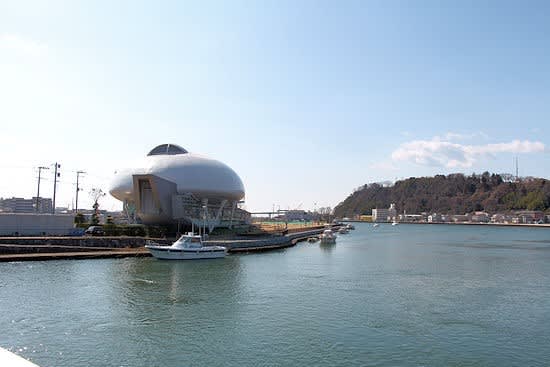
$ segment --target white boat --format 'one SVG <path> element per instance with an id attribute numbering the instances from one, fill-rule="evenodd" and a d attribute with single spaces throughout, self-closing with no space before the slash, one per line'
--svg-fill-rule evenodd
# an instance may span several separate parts
<path id="1" fill-rule="evenodd" d="M 348 230 L 355 230 L 355 226 L 351 224 L 347 224 L 346 227 Z"/>
<path id="2" fill-rule="evenodd" d="M 398 225 L 399 223 L 398 222 L 394 220 L 391 225 L 394 226 Z"/>
<path id="3" fill-rule="evenodd" d="M 222 258 L 226 256 L 227 252 L 226 247 L 220 246 L 203 246 L 201 236 L 195 235 L 183 235 L 171 245 L 162 245 L 155 243 L 150 243 L 145 246 L 153 256 L 159 259 L 184 260 Z"/>
<path id="4" fill-rule="evenodd" d="M 336 236 L 332 231 L 331 229 L 326 229 L 319 237 L 321 242 L 319 243 L 324 244 L 335 244 L 336 242 Z"/>
<path id="5" fill-rule="evenodd" d="M 379 224 L 378 223 L 374 223 L 373 226 L 375 228 L 379 226 Z"/>

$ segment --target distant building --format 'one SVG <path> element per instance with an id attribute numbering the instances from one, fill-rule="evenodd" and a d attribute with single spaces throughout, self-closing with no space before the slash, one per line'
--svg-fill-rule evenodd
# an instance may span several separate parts
<path id="1" fill-rule="evenodd" d="M 540 211 L 531 211 L 528 210 L 524 211 L 520 211 L 516 212 L 516 214 L 518 221 L 517 223 L 523 224 L 527 224 L 544 223 L 545 219 L 545 215 L 544 212 Z"/>
<path id="2" fill-rule="evenodd" d="M 3 199 L 0 204 L 0 206 L 3 212 L 20 213 L 31 213 L 35 211 L 32 199 L 28 199 L 13 197 L 11 198 Z"/>
<path id="3" fill-rule="evenodd" d="M 386 209 L 374 208 L 376 209 L 372 209 L 372 221 L 375 222 L 387 222 L 388 220 L 389 215 L 389 211 L 390 210 Z"/>
<path id="4" fill-rule="evenodd" d="M 488 213 L 479 211 L 477 211 L 471 216 L 470 220 L 473 222 L 478 223 L 489 223 L 491 218 L 490 217 Z"/>
<path id="5" fill-rule="evenodd" d="M 493 223 L 500 223 L 504 224 L 508 223 L 512 223 L 512 219 L 513 219 L 511 215 L 508 215 L 500 213 L 496 213 L 491 216 L 490 222 Z"/>
<path id="6" fill-rule="evenodd" d="M 388 222 L 393 220 L 397 218 L 397 214 L 396 210 L 395 205 L 393 202 L 388 209 L 380 209 L 378 208 L 372 209 L 372 221 L 375 222 Z"/>
<path id="7" fill-rule="evenodd" d="M 32 199 L 35 205 L 35 209 L 36 209 L 36 205 L 38 205 L 38 207 L 36 211 L 39 213 L 51 213 L 52 211 L 52 200 L 51 198 L 47 198 L 39 197 L 40 198 L 33 197 Z"/>
<path id="8" fill-rule="evenodd" d="M 52 209 L 52 200 L 49 198 L 45 198 L 39 197 L 37 201 L 36 196 L 31 199 L 20 198 L 16 197 L 11 197 L 13 198 L 0 199 L 0 211 L 8 213 L 51 213 Z"/>
<path id="9" fill-rule="evenodd" d="M 418 214 L 400 214 L 398 217 L 401 222 L 422 222 L 424 219 L 422 215 Z"/>
<path id="10" fill-rule="evenodd" d="M 290 210 L 286 211 L 284 216 L 287 221 L 309 221 L 313 220 L 313 215 L 303 210 Z"/>
<path id="11" fill-rule="evenodd" d="M 428 222 L 431 223 L 438 223 L 442 222 L 442 218 L 441 214 L 435 213 L 434 213 L 428 216 Z"/>
<path id="12" fill-rule="evenodd" d="M 468 222 L 470 218 L 469 217 L 469 216 L 465 214 L 466 215 L 453 215 L 452 217 L 452 221 L 456 223 L 464 222 Z"/>

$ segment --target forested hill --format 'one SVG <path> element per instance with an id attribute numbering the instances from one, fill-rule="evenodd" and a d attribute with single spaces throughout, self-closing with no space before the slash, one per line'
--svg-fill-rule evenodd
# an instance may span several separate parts
<path id="1" fill-rule="evenodd" d="M 373 208 L 388 208 L 391 203 L 395 203 L 398 211 L 413 214 L 418 214 L 422 212 L 434 212 L 452 214 L 462 214 L 474 211 L 482 210 L 492 213 L 504 211 L 524 209 L 549 211 L 550 207 L 550 180 L 538 178 L 525 178 L 515 182 L 505 181 L 501 175 L 486 172 L 480 175 L 466 176 L 462 174 L 438 175 L 431 177 L 410 178 L 405 180 L 398 181 L 392 186 L 386 187 L 375 183 L 366 185 L 356 190 L 335 208 L 335 216 L 340 217 L 348 217 L 359 214 L 365 214 L 370 215 Z"/>

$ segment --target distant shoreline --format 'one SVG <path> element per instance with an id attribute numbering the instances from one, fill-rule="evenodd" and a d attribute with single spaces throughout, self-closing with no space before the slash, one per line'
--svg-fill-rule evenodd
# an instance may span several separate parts
<path id="1" fill-rule="evenodd" d="M 484 226 L 490 226 L 513 227 L 529 227 L 546 228 L 550 228 L 550 223 L 538 224 L 527 224 L 505 223 L 487 223 L 465 222 L 397 222 L 400 224 L 428 225 L 461 225 Z M 384 224 L 389 224 L 392 222 L 370 222 L 358 220 L 347 220 L 342 222 L 366 223 L 375 224 L 373 223 Z"/>

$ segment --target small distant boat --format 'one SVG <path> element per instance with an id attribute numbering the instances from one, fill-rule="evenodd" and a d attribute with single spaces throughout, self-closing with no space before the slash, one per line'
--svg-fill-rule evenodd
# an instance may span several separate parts
<path id="1" fill-rule="evenodd" d="M 222 258 L 226 256 L 227 252 L 226 247 L 220 246 L 204 246 L 200 235 L 183 235 L 170 246 L 167 246 L 151 242 L 145 246 L 153 256 L 159 259 L 182 260 L 205 259 Z"/>
<path id="2" fill-rule="evenodd" d="M 374 223 L 373 226 L 375 228 L 379 226 L 379 224 L 378 223 Z"/>
<path id="3" fill-rule="evenodd" d="M 323 244 L 335 244 L 336 242 L 336 236 L 331 229 L 327 229 L 319 236 L 322 245 Z"/>
<path id="4" fill-rule="evenodd" d="M 398 222 L 394 220 L 391 225 L 394 226 L 398 225 L 399 223 Z"/>
<path id="5" fill-rule="evenodd" d="M 345 226 L 344 226 L 340 228 L 339 227 L 338 233 L 343 234 L 347 234 L 349 233 L 349 229 Z"/>
<path id="6" fill-rule="evenodd" d="M 355 230 L 355 226 L 351 224 L 347 224 L 346 227 L 348 230 Z"/>

